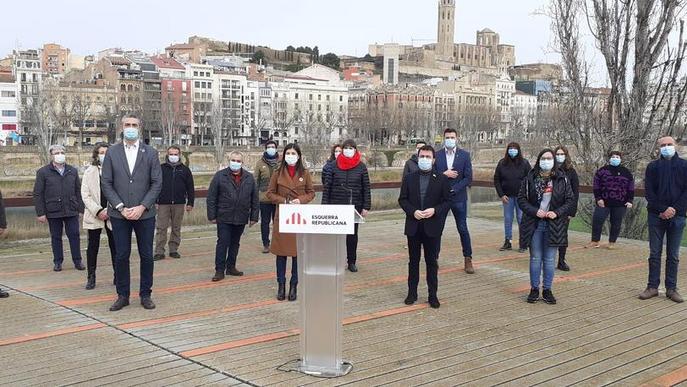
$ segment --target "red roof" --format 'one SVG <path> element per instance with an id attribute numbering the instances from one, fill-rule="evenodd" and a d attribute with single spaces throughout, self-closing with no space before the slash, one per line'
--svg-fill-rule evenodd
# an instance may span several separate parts
<path id="1" fill-rule="evenodd" d="M 166 68 L 183 70 L 186 68 L 173 58 L 171 58 L 160 55 L 161 56 L 157 56 L 151 57 L 151 61 L 160 68 Z"/>

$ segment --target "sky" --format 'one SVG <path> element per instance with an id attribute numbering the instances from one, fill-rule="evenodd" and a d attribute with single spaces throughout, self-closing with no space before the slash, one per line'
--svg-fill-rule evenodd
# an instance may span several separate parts
<path id="1" fill-rule="evenodd" d="M 289 45 L 319 46 L 320 52 L 362 56 L 367 53 L 368 44 L 391 42 L 403 44 L 424 44 L 437 41 L 437 0 L 351 0 L 343 1 L 321 0 L 226 0 L 222 1 L 208 0 L 202 2 L 183 0 L 117 0 L 108 2 L 89 0 L 29 0 L 7 2 L 3 7 L 4 20 L 0 24 L 0 57 L 4 57 L 17 47 L 24 49 L 41 47 L 43 43 L 54 42 L 71 49 L 73 54 L 82 55 L 94 54 L 105 48 L 139 49 L 149 53 L 164 52 L 164 48 L 172 43 L 186 42 L 189 36 L 198 35 L 225 41 L 236 41 L 282 49 Z M 516 45 L 516 63 L 558 62 L 558 56 L 551 51 L 550 19 L 539 12 L 546 6 L 548 0 L 456 0 L 455 42 L 474 43 L 476 30 L 490 28 L 500 34 L 502 43 Z"/>

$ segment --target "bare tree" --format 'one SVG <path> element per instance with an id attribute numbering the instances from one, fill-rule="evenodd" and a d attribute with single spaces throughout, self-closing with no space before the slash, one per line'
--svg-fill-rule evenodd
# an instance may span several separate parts
<path id="1" fill-rule="evenodd" d="M 180 142 L 180 125 L 181 121 L 180 110 L 180 105 L 178 100 L 175 100 L 173 93 L 168 92 L 161 104 L 160 116 L 161 121 L 163 142 L 168 146 Z"/>
<path id="2" fill-rule="evenodd" d="M 86 121 L 90 116 L 91 112 L 92 102 L 89 96 L 84 97 L 84 96 L 80 94 L 75 94 L 71 99 L 71 108 L 73 120 L 73 124 L 77 127 L 79 134 L 78 149 L 81 150 L 83 142 L 83 134 L 85 130 L 86 126 Z"/>
<path id="3" fill-rule="evenodd" d="M 56 105 L 56 95 L 51 88 L 47 87 L 40 88 L 37 94 L 27 97 L 26 103 L 23 109 L 23 120 L 30 125 L 31 131 L 35 138 L 40 151 L 39 156 L 42 164 L 47 164 L 50 162 L 49 149 L 51 145 L 56 143 L 58 130 L 58 126 L 55 120 L 57 115 L 54 110 Z"/>
<path id="4" fill-rule="evenodd" d="M 214 152 L 214 157 L 219 169 L 223 166 L 226 144 L 224 126 L 224 111 L 219 103 L 212 104 L 212 113 L 209 121 L 210 123 L 209 128 L 213 138 Z"/>

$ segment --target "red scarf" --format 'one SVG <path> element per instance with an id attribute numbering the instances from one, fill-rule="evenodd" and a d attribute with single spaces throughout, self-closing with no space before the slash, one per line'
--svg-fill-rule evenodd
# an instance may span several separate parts
<path id="1" fill-rule="evenodd" d="M 339 169 L 344 170 L 349 170 L 355 168 L 360 162 L 361 158 L 361 154 L 356 149 L 356 152 L 352 158 L 348 158 L 342 155 L 335 160 Z"/>
<path id="2" fill-rule="evenodd" d="M 293 166 L 287 165 L 287 169 L 290 176 L 292 179 L 295 175 L 296 171 L 296 167 L 295 165 Z"/>
<path id="3" fill-rule="evenodd" d="M 241 178 L 242 172 L 243 171 L 239 171 L 239 173 L 234 174 L 233 172 L 232 175 L 234 181 L 236 185 L 240 185 Z"/>

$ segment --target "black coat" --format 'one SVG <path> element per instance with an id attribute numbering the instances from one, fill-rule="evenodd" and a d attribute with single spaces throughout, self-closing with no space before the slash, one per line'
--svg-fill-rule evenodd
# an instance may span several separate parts
<path id="1" fill-rule="evenodd" d="M 513 162 L 504 158 L 499 161 L 494 174 L 494 186 L 500 199 L 503 196 L 513 197 L 518 195 L 522 181 L 527 175 L 531 169 L 529 162 L 523 158 L 519 158 L 518 161 Z"/>
<path id="2" fill-rule="evenodd" d="M 0 228 L 2 229 L 6 229 L 7 227 L 6 213 L 3 199 L 2 198 L 2 194 L 0 191 Z"/>
<path id="3" fill-rule="evenodd" d="M 418 160 L 418 156 L 417 154 L 413 154 L 410 159 L 408 159 L 405 163 L 402 176 L 405 177 L 411 173 L 419 171 Z"/>
<path id="4" fill-rule="evenodd" d="M 566 174 L 572 190 L 575 201 L 574 207 L 569 216 L 574 217 L 576 216 L 578 208 L 579 196 L 579 178 L 577 173 L 575 169 L 571 167 L 570 169 L 563 170 Z"/>
<path id="5" fill-rule="evenodd" d="M 422 223 L 426 235 L 432 237 L 441 237 L 443 230 L 446 216 L 451 204 L 450 197 L 450 185 L 447 177 L 442 174 L 432 171 L 424 201 L 424 208 L 421 208 L 420 187 L 420 176 L 421 172 L 417 171 L 409 174 L 403 180 L 398 201 L 399 204 L 406 214 L 405 227 L 404 234 L 411 237 L 417 234 L 418 224 Z M 427 219 L 417 220 L 414 216 L 415 210 L 423 210 L 429 208 L 435 208 L 435 215 Z"/>
<path id="6" fill-rule="evenodd" d="M 371 196 L 369 176 L 368 171 L 364 163 L 360 163 L 354 168 L 347 170 L 342 170 L 334 162 L 331 171 L 324 177 L 325 185 L 322 198 L 322 204 L 353 204 L 357 211 L 370 210 L 371 206 Z"/>
<path id="7" fill-rule="evenodd" d="M 189 206 L 194 206 L 194 182 L 191 170 L 185 165 L 180 163 L 174 166 L 168 163 L 161 164 L 162 178 L 162 188 L 157 200 L 157 204 L 186 204 Z"/>
<path id="8" fill-rule="evenodd" d="M 244 225 L 249 223 L 249 221 L 257 222 L 259 211 L 259 204 L 258 187 L 252 174 L 246 170 L 242 170 L 239 186 L 236 184 L 229 168 L 226 168 L 217 172 L 214 176 L 210 184 L 206 201 L 207 207 L 207 216 L 210 221 L 216 220 L 217 223 L 224 223 L 236 225 Z"/>
<path id="9" fill-rule="evenodd" d="M 48 218 L 53 218 L 72 217 L 84 212 L 85 206 L 82 200 L 81 193 L 81 182 L 79 178 L 77 170 L 73 167 L 66 164 L 63 175 L 61 175 L 51 162 L 37 171 L 33 194 L 34 205 L 37 216 L 45 216 Z"/>
<path id="10" fill-rule="evenodd" d="M 533 169 L 523 181 L 518 196 L 518 203 L 523 213 L 522 220 L 519 228 L 520 238 L 520 247 L 525 248 L 530 246 L 535 231 L 540 221 L 544 221 L 548 222 L 549 246 L 554 247 L 568 246 L 568 219 L 576 205 L 575 199 L 570 182 L 566 174 L 559 170 L 554 173 L 553 180 L 553 192 L 549 209 L 557 214 L 556 219 L 541 219 L 536 216 L 539 209 L 539 204 L 535 186 L 535 177 L 539 170 Z"/>

